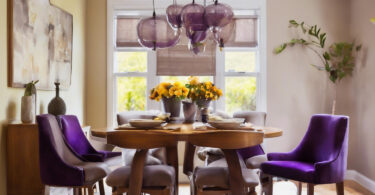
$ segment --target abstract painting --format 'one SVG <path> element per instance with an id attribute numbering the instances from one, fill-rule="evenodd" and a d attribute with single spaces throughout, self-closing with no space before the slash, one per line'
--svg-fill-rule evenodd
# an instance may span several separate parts
<path id="1" fill-rule="evenodd" d="M 9 42 L 9 73 L 8 78 L 10 87 L 22 87 L 27 83 L 33 80 L 39 80 L 38 89 L 49 90 L 54 90 L 54 82 L 60 82 L 63 89 L 69 88 L 71 83 L 72 65 L 72 51 L 73 29 L 73 16 L 67 12 L 50 4 L 49 0 L 9 0 Z"/>

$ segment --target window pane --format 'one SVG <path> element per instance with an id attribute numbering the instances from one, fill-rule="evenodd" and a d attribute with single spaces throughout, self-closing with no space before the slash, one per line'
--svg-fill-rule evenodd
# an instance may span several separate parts
<path id="1" fill-rule="evenodd" d="M 252 77 L 226 77 L 225 80 L 225 96 L 226 112 L 231 113 L 242 110 L 251 110 L 255 111 L 256 109 L 256 78 Z"/>
<path id="2" fill-rule="evenodd" d="M 117 65 L 117 72 L 146 72 L 147 70 L 147 52 L 116 52 L 115 57 L 115 58 Z"/>
<path id="3" fill-rule="evenodd" d="M 180 81 L 182 83 L 188 83 L 188 78 L 190 77 L 186 76 L 161 76 L 160 79 L 161 82 L 169 82 L 174 83 L 172 82 Z M 213 81 L 213 77 L 211 76 L 198 76 L 198 77 L 201 82 L 210 81 L 212 82 Z"/>
<path id="4" fill-rule="evenodd" d="M 117 79 L 117 108 L 118 112 L 133 110 L 141 110 L 141 111 L 146 109 L 146 78 L 142 77 L 122 77 Z"/>
<path id="5" fill-rule="evenodd" d="M 255 71 L 256 63 L 256 52 L 249 51 L 241 52 L 234 52 L 236 51 L 230 52 L 226 51 L 225 54 L 225 71 L 228 72 L 253 72 Z"/>

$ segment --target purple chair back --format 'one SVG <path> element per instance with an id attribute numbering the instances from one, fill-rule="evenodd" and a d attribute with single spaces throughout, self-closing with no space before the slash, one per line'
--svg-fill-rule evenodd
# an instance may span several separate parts
<path id="1" fill-rule="evenodd" d="M 43 184 L 47 185 L 58 186 L 80 186 L 84 184 L 84 173 L 83 169 L 73 166 L 74 164 L 78 164 L 82 162 L 70 149 L 66 144 L 64 139 L 62 133 L 55 116 L 46 114 L 48 115 L 41 115 L 37 116 L 37 120 L 39 131 L 39 145 L 40 169 L 41 177 Z"/>
<path id="2" fill-rule="evenodd" d="M 263 126 L 265 125 L 266 117 L 267 114 L 265 112 L 247 111 L 242 111 L 238 112 L 235 112 L 233 115 L 234 118 L 244 118 L 246 123 L 251 123 L 256 125 Z M 244 160 L 258 155 L 264 155 L 265 153 L 261 145 L 256 145 L 256 146 L 245 148 L 238 150 L 238 152 Z"/>
<path id="3" fill-rule="evenodd" d="M 349 118 L 346 116 L 341 116 L 320 114 L 312 116 L 308 129 L 303 139 L 299 145 L 295 150 L 296 154 L 300 158 L 299 161 L 314 163 L 325 161 L 329 161 L 333 160 L 339 156 L 340 152 L 346 153 L 340 157 L 344 159 L 342 162 L 346 164 L 347 155 L 348 135 L 348 128 Z"/>

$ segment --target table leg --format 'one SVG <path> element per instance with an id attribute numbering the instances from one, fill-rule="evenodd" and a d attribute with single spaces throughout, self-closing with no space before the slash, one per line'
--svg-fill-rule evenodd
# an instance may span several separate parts
<path id="1" fill-rule="evenodd" d="M 179 178 L 178 179 L 179 173 L 178 157 L 178 153 L 177 144 L 176 146 L 168 147 L 166 147 L 167 157 L 167 164 L 175 168 L 175 178 L 176 176 L 175 185 L 175 189 L 174 194 L 176 195 L 178 194 L 178 190 Z"/>
<path id="2" fill-rule="evenodd" d="M 144 166 L 148 151 L 148 149 L 140 149 L 135 153 L 131 167 L 130 181 L 129 188 L 129 195 L 140 195 L 142 190 L 143 172 Z"/>
<path id="3" fill-rule="evenodd" d="M 229 181 L 230 187 L 232 194 L 239 195 L 245 195 L 245 186 L 243 181 L 242 172 L 242 171 L 239 160 L 236 150 L 228 149 L 223 149 L 224 154 L 228 165 L 229 173 Z"/>

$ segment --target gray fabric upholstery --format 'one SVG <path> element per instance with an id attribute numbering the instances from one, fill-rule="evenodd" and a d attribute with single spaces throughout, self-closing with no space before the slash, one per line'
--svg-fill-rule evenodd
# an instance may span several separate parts
<path id="1" fill-rule="evenodd" d="M 267 155 L 259 155 L 257 156 L 256 156 L 249 158 L 246 160 L 246 164 L 247 168 L 252 169 L 259 169 L 261 164 L 267 161 L 268 159 L 267 160 Z"/>
<path id="2" fill-rule="evenodd" d="M 52 121 L 51 120 L 51 125 L 53 137 L 55 142 L 55 147 L 58 153 L 62 160 L 71 165 L 74 166 L 82 168 L 84 170 L 85 178 L 85 183 L 87 184 L 91 184 L 96 182 L 104 178 L 109 172 L 108 166 L 104 163 L 99 163 L 85 162 L 79 159 L 71 150 L 66 144 L 64 137 L 56 120 Z"/>
<path id="3" fill-rule="evenodd" d="M 117 121 L 118 125 L 123 125 L 129 123 L 130 120 L 135 119 L 152 119 L 156 117 L 156 116 L 161 112 L 156 110 L 151 110 L 149 111 L 128 111 L 122 112 L 117 114 Z M 146 161 L 146 165 L 156 165 L 165 164 L 166 161 L 165 150 L 164 148 L 157 148 L 153 149 L 150 149 L 147 156 Z M 132 149 L 122 149 L 123 157 L 126 166 L 127 166 L 131 165 L 132 161 L 133 158 L 136 150 Z"/>
<path id="4" fill-rule="evenodd" d="M 175 172 L 173 167 L 165 165 L 155 165 L 153 166 L 145 166 L 143 172 L 143 187 L 157 187 L 172 186 L 174 185 L 175 177 Z M 119 168 L 109 174 L 106 180 L 107 185 L 113 187 L 128 187 L 130 179 L 131 167 L 127 166 L 126 166 Z"/>
<path id="5" fill-rule="evenodd" d="M 265 112 L 247 111 L 238 111 L 240 112 L 235 112 L 233 115 L 234 118 L 244 118 L 245 120 L 245 122 L 251 123 L 255 125 L 261 126 L 265 126 L 266 116 L 267 114 Z"/>
<path id="6" fill-rule="evenodd" d="M 225 158 L 221 158 L 218 160 L 214 161 L 211 163 L 206 166 L 208 167 L 227 167 L 228 165 Z M 246 165 L 242 159 L 242 158 L 239 157 L 239 161 L 240 165 L 242 168 L 246 168 Z"/>
<path id="7" fill-rule="evenodd" d="M 194 171 L 194 177 L 195 185 L 200 188 L 213 187 L 225 188 L 229 188 L 229 175 L 228 168 L 226 167 L 196 167 Z M 258 185 L 259 181 L 256 171 L 248 169 L 242 169 L 243 179 L 244 182 L 247 187 L 253 187 Z"/>

